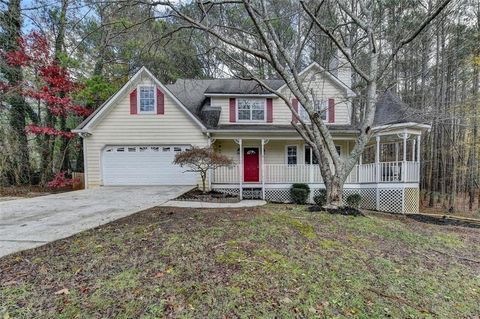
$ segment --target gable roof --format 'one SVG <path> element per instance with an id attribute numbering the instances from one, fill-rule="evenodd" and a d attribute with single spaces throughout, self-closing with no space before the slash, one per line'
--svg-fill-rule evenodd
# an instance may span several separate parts
<path id="1" fill-rule="evenodd" d="M 316 62 L 312 62 L 311 64 L 301 71 L 298 75 L 298 76 L 302 76 L 303 75 L 312 69 L 315 68 L 319 69 L 322 74 L 326 76 L 326 78 L 327 78 L 346 91 L 347 95 L 347 96 L 352 97 L 356 96 L 356 94 L 352 89 L 339 79 Z M 282 86 L 277 89 L 277 91 L 284 89 L 287 85 L 285 82 Z"/>
<path id="2" fill-rule="evenodd" d="M 193 112 L 189 109 L 164 85 L 145 67 L 142 67 L 127 83 L 123 85 L 121 89 L 104 103 L 73 130 L 71 131 L 77 133 L 88 132 L 89 128 L 106 113 L 123 94 L 128 90 L 134 87 L 143 74 L 148 77 L 166 94 L 171 98 L 172 98 L 177 105 L 186 112 L 189 117 L 203 130 L 207 129 L 206 128 L 202 121 L 198 117 L 196 112 Z"/>

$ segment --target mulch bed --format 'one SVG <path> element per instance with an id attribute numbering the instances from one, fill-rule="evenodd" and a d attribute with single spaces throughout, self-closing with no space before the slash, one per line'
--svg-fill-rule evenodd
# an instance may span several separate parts
<path id="1" fill-rule="evenodd" d="M 204 193 L 198 189 L 194 189 L 176 198 L 176 200 L 183 201 L 209 202 L 222 203 L 235 203 L 240 201 L 239 197 L 234 195 L 223 193 L 215 191 L 211 191 Z"/>
<path id="2" fill-rule="evenodd" d="M 461 218 L 457 218 L 454 216 L 438 215 L 440 216 L 432 216 L 421 214 L 406 214 L 407 217 L 420 222 L 428 223 L 438 225 L 460 226 L 474 228 L 480 228 L 480 220 Z"/>
<path id="3" fill-rule="evenodd" d="M 337 208 L 325 208 L 318 205 L 312 205 L 307 209 L 311 212 L 327 212 L 331 214 L 337 214 L 347 216 L 361 216 L 365 217 L 366 216 L 363 212 L 358 209 L 351 207 L 346 206 Z"/>

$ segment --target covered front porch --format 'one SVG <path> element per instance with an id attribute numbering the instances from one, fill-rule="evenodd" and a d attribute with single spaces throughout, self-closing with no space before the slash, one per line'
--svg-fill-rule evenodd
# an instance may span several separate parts
<path id="1" fill-rule="evenodd" d="M 211 139 L 212 146 L 217 152 L 227 155 L 235 161 L 234 165 L 217 169 L 210 174 L 211 188 L 225 192 L 237 194 L 242 198 L 260 198 L 275 202 L 291 202 L 289 188 L 294 183 L 306 183 L 312 188 L 311 199 L 321 190 L 325 188 L 318 164 L 309 147 L 299 137 L 285 136 L 270 136 L 262 138 L 248 137 L 219 137 Z M 420 147 L 421 131 L 409 130 L 402 131 L 386 132 L 376 134 L 360 159 L 346 179 L 344 189 L 344 197 L 359 192 L 362 196 L 362 208 L 396 212 L 418 212 L 418 186 L 420 175 Z M 354 136 L 340 136 L 334 141 L 340 156 L 347 156 L 354 145 Z"/>

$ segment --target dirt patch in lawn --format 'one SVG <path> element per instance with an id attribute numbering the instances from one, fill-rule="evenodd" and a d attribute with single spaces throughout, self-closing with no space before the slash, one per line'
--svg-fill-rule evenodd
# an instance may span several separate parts
<path id="1" fill-rule="evenodd" d="M 194 317 L 201 318 L 275 317 L 281 318 L 354 317 L 398 318 L 415 317 L 466 318 L 480 314 L 480 230 L 461 227 L 426 224 L 401 216 L 370 214 L 362 218 L 317 212 L 308 212 L 306 208 L 289 205 L 269 205 L 261 207 L 240 209 L 191 209 L 162 207 L 147 210 L 90 231 L 34 249 L 0 259 L 0 310 L 15 318 L 64 318 L 87 317 L 136 318 Z"/>

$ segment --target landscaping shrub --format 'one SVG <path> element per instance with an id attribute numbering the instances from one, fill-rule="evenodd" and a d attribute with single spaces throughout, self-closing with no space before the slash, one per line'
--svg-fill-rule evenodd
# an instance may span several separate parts
<path id="1" fill-rule="evenodd" d="M 362 199 L 361 195 L 357 193 L 358 194 L 352 194 L 347 197 L 346 200 L 347 205 L 351 207 L 358 208 L 361 200 Z"/>
<path id="2" fill-rule="evenodd" d="M 308 193 L 305 189 L 297 188 L 292 188 L 291 190 L 291 194 L 293 202 L 296 204 L 305 204 L 307 201 L 308 197 Z"/>
<path id="3" fill-rule="evenodd" d="M 304 204 L 307 202 L 310 191 L 309 185 L 305 184 L 297 183 L 292 185 L 290 190 L 293 202 L 297 204 Z"/>
<path id="4" fill-rule="evenodd" d="M 308 184 L 300 183 L 295 183 L 291 185 L 292 190 L 293 188 L 300 189 L 305 189 L 309 194 L 310 190 L 310 186 L 309 188 Z"/>
<path id="5" fill-rule="evenodd" d="M 321 207 L 322 207 L 326 204 L 327 200 L 326 194 L 326 190 L 322 189 L 320 191 L 319 189 L 319 194 L 314 196 L 314 200 L 315 204 Z"/>

